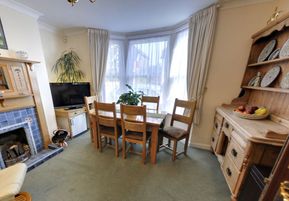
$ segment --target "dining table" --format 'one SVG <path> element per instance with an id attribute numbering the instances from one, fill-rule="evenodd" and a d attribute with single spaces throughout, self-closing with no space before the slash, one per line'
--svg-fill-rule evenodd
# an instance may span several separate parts
<path id="1" fill-rule="evenodd" d="M 158 142 L 158 135 L 159 129 L 164 123 L 165 117 L 166 119 L 166 114 L 152 113 L 147 113 L 146 122 L 147 126 L 147 130 L 151 130 L 151 137 L 150 156 L 150 160 L 151 164 L 156 164 L 157 160 Z M 93 141 L 96 149 L 99 149 L 98 135 L 97 130 L 97 123 L 95 111 L 89 113 L 91 120 L 91 126 L 92 126 L 91 130 L 93 137 Z M 121 125 L 121 116 L 120 111 L 116 110 L 116 116 L 118 125 Z"/>

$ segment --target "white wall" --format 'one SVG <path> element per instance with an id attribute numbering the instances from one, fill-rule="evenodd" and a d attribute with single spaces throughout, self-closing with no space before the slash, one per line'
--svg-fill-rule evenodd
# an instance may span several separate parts
<path id="1" fill-rule="evenodd" d="M 52 68 L 56 61 L 61 55 L 65 51 L 73 50 L 77 53 L 81 60 L 80 63 L 80 70 L 84 71 L 85 76 L 82 81 L 90 82 L 92 81 L 89 57 L 88 36 L 87 29 L 83 29 L 75 31 L 62 33 L 60 32 L 49 30 L 43 25 L 40 29 L 41 39 L 42 37 L 43 48 L 47 65 L 46 64 L 49 80 L 51 82 L 57 82 L 57 74 L 51 71 Z"/>
<path id="2" fill-rule="evenodd" d="M 88 34 L 87 29 L 83 29 L 81 30 L 76 32 L 68 33 L 64 33 L 66 36 L 67 41 L 65 47 L 66 50 L 73 49 L 79 56 L 81 60 L 80 65 L 80 69 L 84 72 L 85 76 L 83 80 L 83 81 L 92 82 L 92 72 L 90 66 L 89 52 L 88 39 Z"/>
<path id="3" fill-rule="evenodd" d="M 44 135 L 52 134 L 52 131 L 57 128 L 56 123 L 53 107 L 51 95 L 49 92 L 50 90 L 48 83 L 48 79 L 42 47 L 38 25 L 37 19 L 22 13 L 3 5 L 3 2 L 0 2 L 0 14 L 8 46 L 9 49 L 14 50 L 23 50 L 27 52 L 29 56 L 29 59 L 38 61 L 42 62 L 34 67 L 33 74 L 36 78 L 40 89 L 39 93 L 43 106 L 44 120 L 47 126 L 47 130 L 45 131 Z"/>
<path id="4" fill-rule="evenodd" d="M 65 49 L 65 44 L 64 35 L 54 30 L 48 29 L 50 28 L 45 27 L 45 25 L 41 25 L 40 28 L 40 32 L 43 49 L 46 65 L 49 81 L 50 82 L 56 82 L 57 80 L 57 76 L 52 70 L 52 68 L 56 61 L 61 55 L 62 53 Z"/>

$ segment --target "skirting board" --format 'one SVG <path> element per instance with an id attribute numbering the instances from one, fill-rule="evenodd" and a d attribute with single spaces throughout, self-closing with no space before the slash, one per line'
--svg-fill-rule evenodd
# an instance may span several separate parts
<path id="1" fill-rule="evenodd" d="M 190 143 L 189 146 L 191 147 L 207 150 L 211 150 L 211 146 L 207 144 L 194 143 Z"/>

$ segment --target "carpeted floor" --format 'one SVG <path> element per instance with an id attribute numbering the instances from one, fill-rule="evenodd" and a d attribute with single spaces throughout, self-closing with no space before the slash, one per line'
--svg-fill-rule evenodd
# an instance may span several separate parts
<path id="1" fill-rule="evenodd" d="M 158 153 L 158 161 L 157 165 L 153 165 L 148 162 L 145 166 L 141 162 L 141 157 L 137 155 L 129 154 L 127 159 L 115 158 L 113 149 L 106 148 L 102 154 L 96 151 L 90 142 L 89 133 L 85 134 L 70 141 L 68 147 L 63 152 L 27 173 L 22 191 L 29 191 L 32 195 L 33 201 L 225 201 L 230 200 L 230 192 L 222 174 L 217 159 L 211 152 L 190 148 L 188 157 L 180 156 L 180 158 L 174 162 L 171 161 L 171 156 L 164 151 Z"/>

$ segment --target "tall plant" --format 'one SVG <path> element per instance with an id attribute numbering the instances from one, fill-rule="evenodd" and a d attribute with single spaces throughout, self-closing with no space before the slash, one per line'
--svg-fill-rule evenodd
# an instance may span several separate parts
<path id="1" fill-rule="evenodd" d="M 61 57 L 57 60 L 52 69 L 56 74 L 59 74 L 57 80 L 57 81 L 62 82 L 75 82 L 80 81 L 83 77 L 84 79 L 84 73 L 80 70 L 78 69 L 80 64 L 80 59 L 76 52 L 72 50 L 68 51 L 63 52 Z"/>

